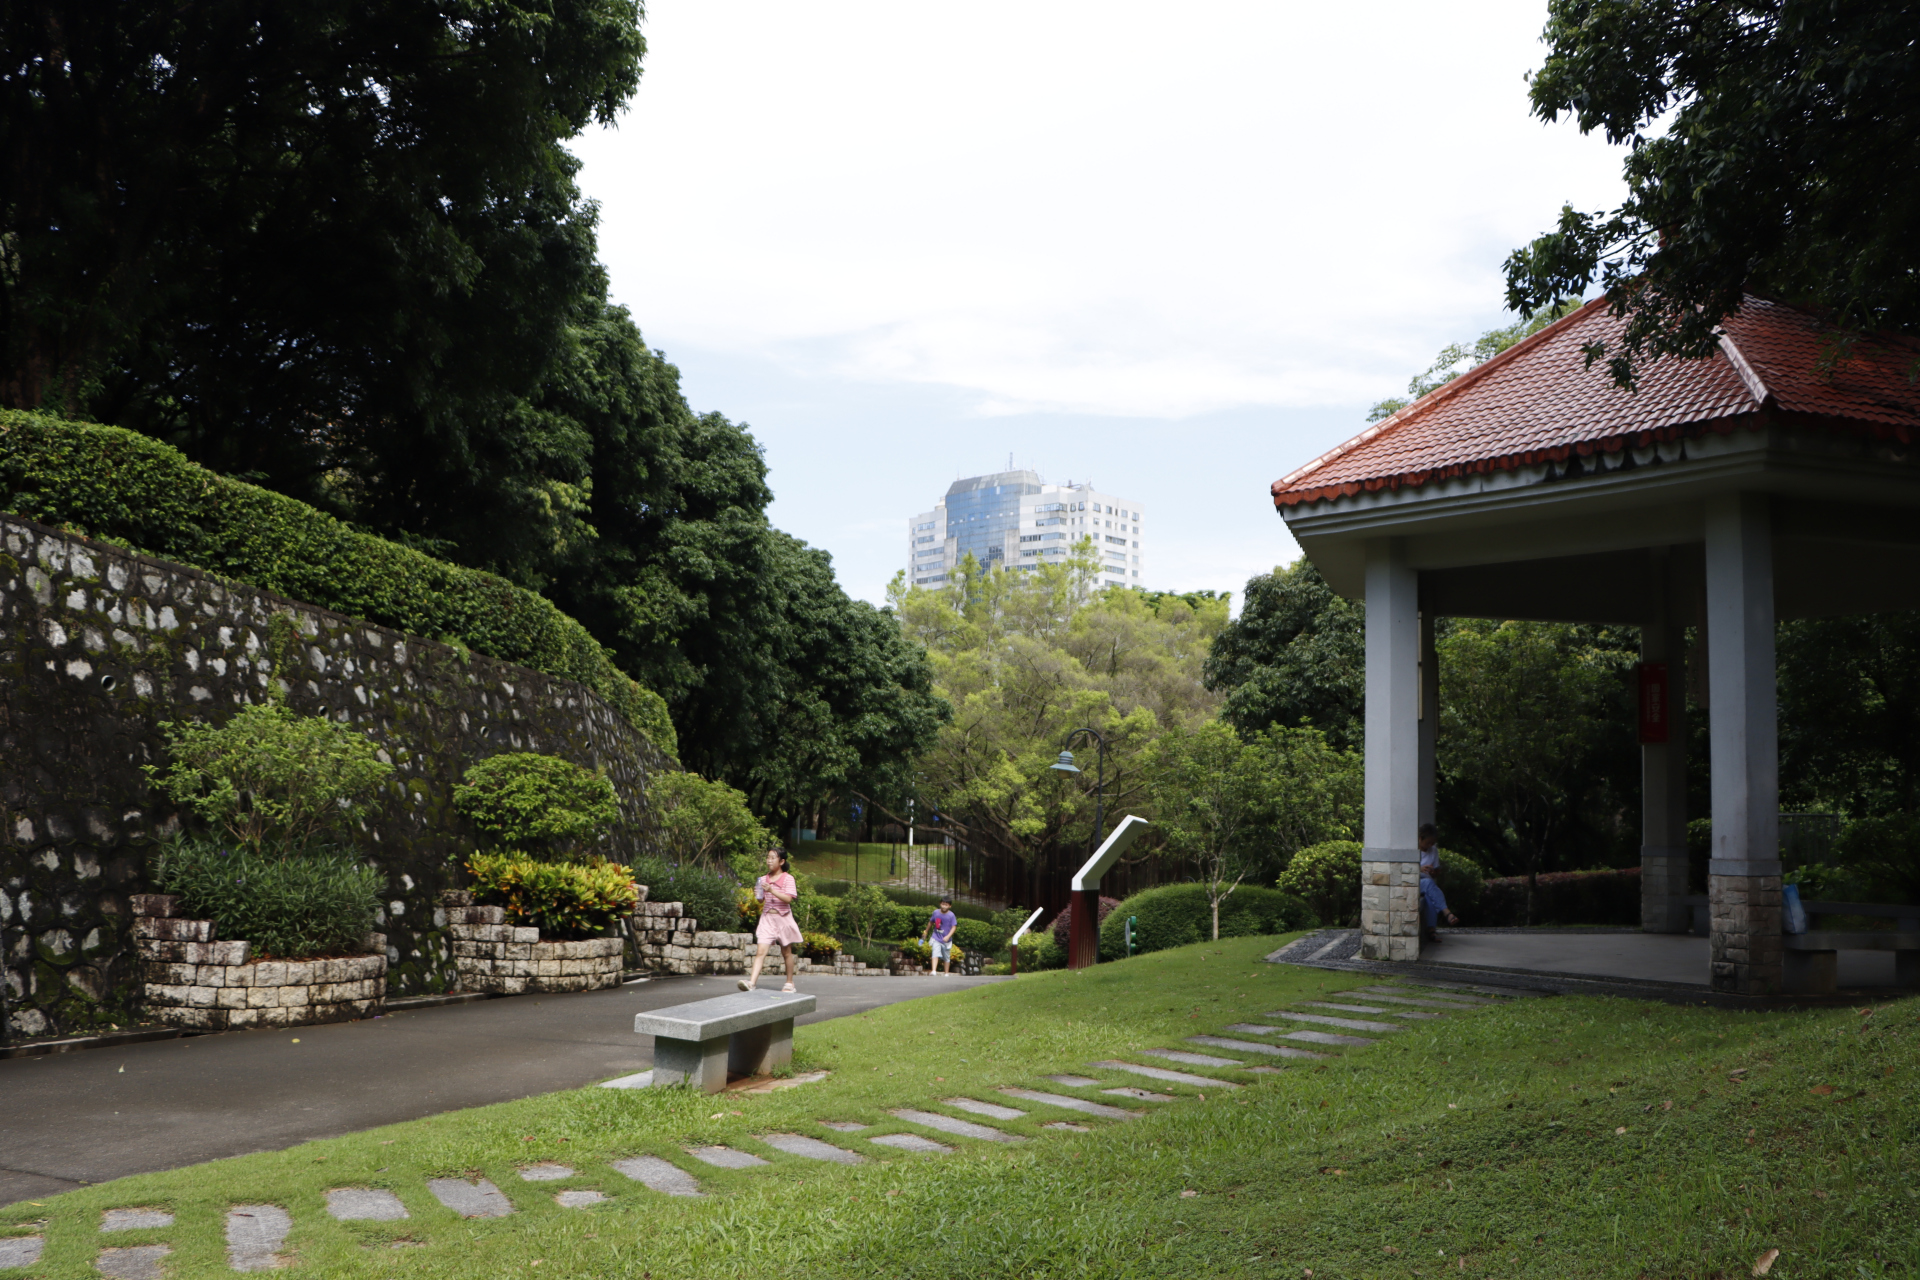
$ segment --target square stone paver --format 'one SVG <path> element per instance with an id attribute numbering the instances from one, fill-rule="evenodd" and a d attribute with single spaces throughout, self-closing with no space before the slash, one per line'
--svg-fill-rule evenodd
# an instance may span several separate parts
<path id="1" fill-rule="evenodd" d="M 225 1233 L 229 1266 L 236 1271 L 248 1272 L 276 1269 L 287 1262 L 277 1253 L 291 1231 L 291 1217 L 284 1208 L 276 1205 L 235 1205 L 227 1213 Z"/>
<path id="2" fill-rule="evenodd" d="M 609 1198 L 598 1190 L 575 1189 L 558 1192 L 554 1197 L 556 1203 L 562 1208 L 581 1208 L 604 1202 Z"/>
<path id="3" fill-rule="evenodd" d="M 1095 1079 L 1079 1075 L 1065 1074 L 1044 1076 L 1044 1078 L 1054 1083 L 1070 1087 L 1091 1087 L 1100 1083 Z"/>
<path id="4" fill-rule="evenodd" d="M 1133 1086 L 1123 1086 L 1101 1090 L 1105 1094 L 1126 1097 L 1146 1101 L 1163 1102 L 1176 1101 L 1176 1097 Z"/>
<path id="5" fill-rule="evenodd" d="M 916 1153 L 943 1154 L 952 1152 L 954 1148 L 911 1133 L 882 1134 L 867 1140 L 873 1143 Z"/>
<path id="6" fill-rule="evenodd" d="M 145 1207 L 109 1209 L 104 1212 L 100 1231 L 105 1232 L 161 1228 L 172 1226 L 176 1218 L 170 1211 Z"/>
<path id="7" fill-rule="evenodd" d="M 1382 1015 L 1392 1012 L 1387 1007 L 1313 1000 L 1305 1000 L 1300 1002 L 1304 1007 L 1330 1009 L 1346 1012 Z"/>
<path id="8" fill-rule="evenodd" d="M 27 1267 L 38 1261 L 44 1248 L 44 1236 L 33 1235 L 0 1238 L 0 1269 Z"/>
<path id="9" fill-rule="evenodd" d="M 161 1244 L 135 1247 L 108 1248 L 101 1251 L 95 1261 L 95 1268 L 104 1275 L 120 1280 L 163 1280 L 163 1260 L 172 1253 L 169 1245 Z"/>
<path id="10" fill-rule="evenodd" d="M 430 1180 L 427 1185 L 431 1193 L 446 1207 L 466 1218 L 488 1218 L 508 1216 L 514 1212 L 512 1204 L 490 1180 L 483 1178 L 470 1182 L 463 1179 L 443 1178 Z"/>
<path id="11" fill-rule="evenodd" d="M 519 1171 L 519 1176 L 525 1181 L 532 1182 L 562 1180 L 575 1176 L 575 1169 L 556 1162 L 546 1161 L 523 1167 Z"/>
<path id="12" fill-rule="evenodd" d="M 800 1157 L 848 1165 L 864 1163 L 865 1158 L 855 1153 L 814 1138 L 792 1133 L 771 1133 L 758 1139 L 775 1149 Z"/>
<path id="13" fill-rule="evenodd" d="M 849 1121 L 820 1121 L 821 1126 L 840 1132 L 857 1132 L 865 1130 L 871 1126 L 862 1123 Z"/>
<path id="14" fill-rule="evenodd" d="M 1243 1065 L 1240 1060 L 1171 1049 L 1156 1048 L 1140 1050 L 1141 1055 L 1160 1058 L 1193 1066 L 1216 1067 L 1239 1067 Z"/>
<path id="15" fill-rule="evenodd" d="M 1303 1022 L 1337 1027 L 1349 1030 L 1356 1030 L 1380 1033 L 1397 1032 L 1406 1028 L 1398 1025 L 1369 1020 L 1346 1018 L 1282 1010 L 1265 1013 L 1260 1016 L 1298 1022 Z"/>
<path id="16" fill-rule="evenodd" d="M 754 1154 L 719 1145 L 688 1148 L 688 1154 L 705 1163 L 719 1168 L 738 1169 L 766 1166 L 769 1162 Z"/>
<path id="17" fill-rule="evenodd" d="M 966 1097 L 953 1097 L 942 1100 L 943 1104 L 962 1110 L 1000 1120 L 1011 1120 L 1023 1118 L 1027 1113 L 1014 1108 Z"/>
<path id="18" fill-rule="evenodd" d="M 947 1116 L 943 1114 L 905 1108 L 894 1110 L 891 1114 L 900 1119 L 957 1136 L 990 1142 L 1009 1143 L 1021 1142 L 1026 1139 L 987 1126 Z"/>
<path id="19" fill-rule="evenodd" d="M 1135 1118 L 1138 1113 L 1110 1105 L 1080 1098 L 1047 1092 L 1009 1087 L 1002 1087 L 1000 1092 L 1017 1099 L 1071 1110 L 1110 1119 L 1129 1120 Z"/>
<path id="20" fill-rule="evenodd" d="M 1209 1036 L 1188 1036 L 1190 1042 L 1207 1046 L 1272 1056 L 1312 1059 L 1324 1059 L 1327 1055 L 1270 1043 L 1241 1041 L 1228 1038 Z"/>
<path id="21" fill-rule="evenodd" d="M 326 1192 L 327 1212 L 338 1221 L 391 1221 L 407 1219 L 410 1215 L 398 1197 L 391 1190 L 372 1188 L 334 1188 Z"/>
<path id="22" fill-rule="evenodd" d="M 1230 1082 L 1167 1069 L 1113 1060 L 1092 1063 L 1095 1067 L 1108 1070 L 1122 1071 L 1172 1083 L 1180 1083 L 1198 1087 L 1209 1087 L 1221 1089 L 1239 1089 L 1240 1085 Z"/>
<path id="23" fill-rule="evenodd" d="M 1379 1042 L 1367 1038 L 1328 1032 L 1306 1030 L 1287 1032 L 1282 1039 L 1325 1045 L 1336 1046 L 1365 1047 Z"/>
<path id="24" fill-rule="evenodd" d="M 660 1157 L 645 1155 L 612 1162 L 611 1167 L 625 1176 L 655 1191 L 674 1196 L 687 1197 L 703 1196 L 694 1177 L 674 1164 Z"/>

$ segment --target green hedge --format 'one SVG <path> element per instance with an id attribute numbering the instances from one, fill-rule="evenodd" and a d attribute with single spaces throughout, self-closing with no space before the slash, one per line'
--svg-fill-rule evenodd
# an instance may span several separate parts
<path id="1" fill-rule="evenodd" d="M 663 699 L 625 675 L 582 625 L 547 600 L 494 575 L 451 564 L 363 532 L 294 499 L 208 471 L 165 444 L 129 430 L 0 410 L 0 510 L 201 569 L 211 574 L 419 636 L 464 644 L 476 652 L 579 682 L 598 693 L 666 754 L 677 755 L 676 737 Z"/>
<path id="2" fill-rule="evenodd" d="M 251 942 L 256 959 L 295 959 L 320 955 L 359 954 L 372 927 L 385 877 L 345 852 L 318 849 L 299 856 L 284 856 L 233 846 L 213 837 L 180 837 L 160 847 L 153 866 L 155 882 L 166 892 L 178 895 L 189 918 L 212 919 L 218 939 Z"/>
<path id="3" fill-rule="evenodd" d="M 1212 917 L 1205 886 L 1195 883 L 1162 886 L 1130 896 L 1103 919 L 1100 932 L 1100 956 L 1105 961 L 1125 958 L 1125 921 L 1129 916 L 1136 917 L 1135 954 L 1210 940 Z M 1314 927 L 1320 922 L 1304 901 L 1292 894 L 1259 886 L 1241 885 L 1221 904 L 1220 929 L 1222 938 L 1284 933 Z"/>

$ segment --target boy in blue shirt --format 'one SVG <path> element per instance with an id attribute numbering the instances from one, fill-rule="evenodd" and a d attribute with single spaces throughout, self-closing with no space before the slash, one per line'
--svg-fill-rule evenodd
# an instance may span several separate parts
<path id="1" fill-rule="evenodd" d="M 940 973 L 940 961 L 946 961 L 946 974 L 951 975 L 951 939 L 957 927 L 957 917 L 952 910 L 950 900 L 941 900 L 935 913 L 930 916 L 928 934 L 931 942 L 932 954 L 931 973 Z"/>

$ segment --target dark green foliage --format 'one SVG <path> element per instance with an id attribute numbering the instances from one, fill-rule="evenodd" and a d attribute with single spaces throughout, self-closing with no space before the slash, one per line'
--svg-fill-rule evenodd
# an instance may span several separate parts
<path id="1" fill-rule="evenodd" d="M 630 867 L 634 880 L 648 887 L 648 902 L 682 902 L 685 916 L 696 918 L 703 930 L 738 931 L 739 913 L 736 904 L 737 883 L 730 875 L 690 864 L 672 863 L 650 857 L 635 860 Z"/>
<path id="2" fill-rule="evenodd" d="M 425 637 L 457 638 L 480 653 L 578 681 L 599 693 L 665 752 L 675 751 L 673 729 L 660 698 L 622 673 L 584 627 L 542 597 L 487 573 L 462 568 L 365 533 L 291 498 L 209 472 L 187 461 L 177 450 L 127 430 L 0 411 L 0 507 L 50 525 L 64 526 L 286 596 Z"/>
<path id="3" fill-rule="evenodd" d="M 525 851 L 536 849 L 564 853 L 588 846 L 619 818 L 619 804 L 614 788 L 603 772 L 586 769 L 558 757 L 529 752 L 511 752 L 499 754 L 468 768 L 453 794 L 454 807 L 491 838 L 491 843 Z"/>
<path id="4" fill-rule="evenodd" d="M 1303 558 L 1294 565 L 1248 580 L 1241 614 L 1214 641 L 1204 667 L 1206 688 L 1226 694 L 1222 716 L 1246 737 L 1273 725 L 1292 727 L 1305 723 L 1320 730 L 1335 749 L 1360 749 L 1363 737 L 1365 605 L 1338 597 L 1310 561 Z"/>
<path id="5" fill-rule="evenodd" d="M 1447 900 L 1449 909 L 1459 916 L 1463 924 L 1474 925 L 1484 923 L 1478 917 L 1484 890 L 1485 877 L 1483 871 L 1473 860 L 1457 853 L 1443 851 L 1435 880 Z"/>
<path id="6" fill-rule="evenodd" d="M 361 953 L 385 884 L 383 875 L 344 853 L 316 850 L 295 856 L 279 856 L 207 838 L 181 837 L 160 848 L 154 862 L 154 881 L 166 892 L 178 895 L 187 917 L 213 920 L 217 939 L 250 942 L 256 957 L 293 958 Z"/>
<path id="7" fill-rule="evenodd" d="M 1363 847 L 1356 841 L 1331 841 L 1299 851 L 1279 878 L 1278 889 L 1300 898 L 1323 925 L 1348 926 L 1359 923 Z"/>
<path id="8" fill-rule="evenodd" d="M 1100 957 L 1104 961 L 1126 958 L 1125 925 L 1128 917 L 1136 918 L 1135 955 L 1207 940 L 1212 937 L 1211 908 L 1204 884 L 1163 885 L 1128 897 L 1103 918 L 1100 930 Z M 1318 923 L 1308 905 L 1296 895 L 1258 886 L 1241 885 L 1221 905 L 1220 934 L 1222 938 L 1277 934 L 1314 927 Z"/>
<path id="9" fill-rule="evenodd" d="M 958 921 L 953 937 L 954 942 L 970 953 L 992 954 L 1003 950 L 1007 935 L 987 921 L 963 918 Z"/>
<path id="10" fill-rule="evenodd" d="M 924 908 L 920 915 L 926 918 L 942 899 L 940 894 L 891 886 L 882 886 L 884 893 L 895 902 L 905 906 Z M 954 902 L 951 907 L 955 915 L 965 919 L 989 920 L 994 916 L 991 908 L 977 904 Z"/>
<path id="11" fill-rule="evenodd" d="M 1778 626 L 1781 807 L 1831 811 L 1853 816 L 1920 811 L 1920 612 L 1895 613 L 1797 620 Z"/>
<path id="12" fill-rule="evenodd" d="M 1540 874 L 1529 912 L 1527 876 L 1515 876 L 1486 881 L 1479 915 L 1462 923 L 1496 928 L 1539 925 L 1637 926 L 1640 922 L 1640 868 Z"/>
<path id="13" fill-rule="evenodd" d="M 1847 880 L 1863 889 L 1873 901 L 1920 905 L 1920 816 L 1903 813 L 1850 822 L 1842 831 L 1835 848 L 1836 861 L 1845 869 Z"/>
<path id="14" fill-rule="evenodd" d="M 892 949 L 884 945 L 866 945 L 842 939 L 842 951 L 857 961 L 863 962 L 871 969 L 886 969 L 889 965 Z"/>
<path id="15" fill-rule="evenodd" d="M 1911 6 L 1870 0 L 1753 0 L 1707 5 L 1691 0 L 1551 0 L 1545 37 L 1550 53 L 1530 85 L 1534 113 L 1548 120 L 1570 113 L 1581 130 L 1631 145 L 1624 162 L 1628 199 L 1612 213 L 1564 211 L 1557 227 L 1507 259 L 1508 304 L 1529 312 L 1602 282 L 1615 312 L 1629 316 L 1625 336 L 1612 350 L 1595 349 L 1623 385 L 1632 385 L 1635 364 L 1669 353 L 1693 358 L 1714 353 L 1718 326 L 1746 289 L 1831 308 L 1839 324 L 1859 331 L 1920 325 L 1920 238 L 1912 233 L 1920 201 L 1920 47 Z"/>

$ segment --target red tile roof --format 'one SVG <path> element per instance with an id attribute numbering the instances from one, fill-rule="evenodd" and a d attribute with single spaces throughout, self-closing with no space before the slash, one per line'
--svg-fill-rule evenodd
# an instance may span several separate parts
<path id="1" fill-rule="evenodd" d="M 1709 429 L 1724 433 L 1781 419 L 1822 429 L 1861 432 L 1909 443 L 1920 435 L 1920 340 L 1884 335 L 1858 342 L 1830 372 L 1819 368 L 1829 332 L 1816 317 L 1802 310 L 1750 296 L 1724 324 L 1720 352 L 1701 360 L 1660 359 L 1643 367 L 1635 393 L 1617 389 L 1603 363 L 1587 367 L 1582 345 L 1597 340 L 1613 345 L 1624 325 L 1597 300 L 1436 390 L 1270 486 L 1277 507 L 1471 474 L 1510 469 L 1665 441 Z"/>

